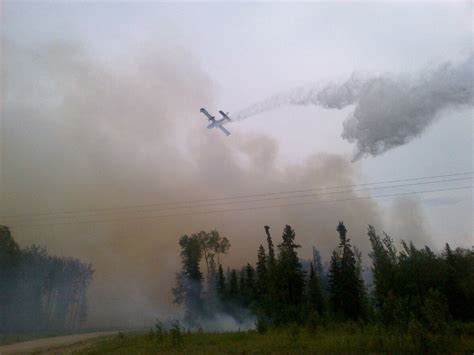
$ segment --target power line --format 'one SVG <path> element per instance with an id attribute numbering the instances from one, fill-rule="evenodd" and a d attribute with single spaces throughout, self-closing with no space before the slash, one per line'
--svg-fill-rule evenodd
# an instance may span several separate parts
<path id="1" fill-rule="evenodd" d="M 372 196 L 364 196 L 351 198 L 327 200 L 320 200 L 304 202 L 286 204 L 263 206 L 255 206 L 218 210 L 193 212 L 189 213 L 173 214 L 153 216 L 143 216 L 131 218 L 127 218 L 104 220 L 97 220 L 75 221 L 51 223 L 37 223 L 36 226 L 68 225 L 71 224 L 84 224 L 107 223 L 118 223 L 126 221 L 134 221 L 170 217 L 189 216 L 209 214 L 235 212 L 240 211 L 257 210 L 275 208 L 309 205 L 314 205 L 337 202 L 346 202 L 359 200 L 383 198 L 404 196 L 427 193 L 442 192 L 468 189 L 472 189 L 474 185 L 470 185 L 466 186 L 442 189 L 437 189 L 388 194 Z M 13 224 L 13 228 L 18 227 Z"/>
<path id="2" fill-rule="evenodd" d="M 131 206 L 113 207 L 85 210 L 71 210 L 50 212 L 10 215 L 2 215 L 0 218 L 20 218 L 48 216 L 52 216 L 66 214 L 84 214 L 104 211 L 104 213 L 108 211 L 117 211 L 109 214 L 122 213 L 127 210 L 134 209 L 147 208 L 183 204 L 187 204 L 204 202 L 221 201 L 257 197 L 287 194 L 301 193 L 331 189 L 337 189 L 358 187 L 383 184 L 441 178 L 448 177 L 471 175 L 474 174 L 474 172 L 465 172 L 463 173 L 459 173 L 421 177 L 373 182 L 358 184 L 323 187 L 305 189 L 263 193 L 257 194 L 237 195 L 225 197 L 193 200 L 157 203 L 153 204 L 135 205 Z M 211 206 L 209 205 L 198 205 L 196 206 L 182 206 L 170 207 L 162 210 L 178 209 L 183 208 L 200 207 Z M 325 194 L 341 193 L 347 191 L 335 191 L 333 192 L 328 192 Z M 66 218 L 64 217 L 51 217 L 54 218 Z M 230 203 L 220 203 L 223 204 L 232 204 Z M 376 189 L 375 187 L 371 189 Z"/>
<path id="3" fill-rule="evenodd" d="M 270 201 L 289 199 L 304 198 L 338 194 L 350 192 L 354 193 L 373 190 L 387 189 L 405 187 L 424 185 L 459 181 L 468 180 L 472 180 L 474 177 L 465 177 L 463 178 L 457 178 L 431 181 L 385 186 L 364 188 L 355 190 L 345 190 L 308 194 L 303 195 L 287 196 L 265 198 L 240 201 L 221 202 L 188 206 L 177 206 L 159 209 L 151 208 L 133 211 L 128 212 L 129 213 L 156 212 L 163 212 L 180 209 L 210 207 L 239 204 Z M 102 216 L 127 213 L 126 211 L 103 211 L 105 212 L 95 214 L 91 213 L 86 215 L 72 216 L 74 218 Z M 32 217 L 36 219 L 32 222 L 38 222 L 48 220 L 71 218 L 70 216 L 62 216 L 58 215 L 44 218 Z"/>

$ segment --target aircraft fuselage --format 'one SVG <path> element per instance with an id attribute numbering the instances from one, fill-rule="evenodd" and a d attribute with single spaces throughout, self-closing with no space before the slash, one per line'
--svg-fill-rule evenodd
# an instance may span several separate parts
<path id="1" fill-rule="evenodd" d="M 230 132 L 222 126 L 227 123 L 231 121 L 227 114 L 222 111 L 218 111 L 223 117 L 222 119 L 218 120 L 214 119 L 216 118 L 208 113 L 206 109 L 202 108 L 200 110 L 201 114 L 202 113 L 207 117 L 209 122 L 211 122 L 207 125 L 207 129 L 218 128 L 227 136 L 231 135 L 230 134 Z"/>

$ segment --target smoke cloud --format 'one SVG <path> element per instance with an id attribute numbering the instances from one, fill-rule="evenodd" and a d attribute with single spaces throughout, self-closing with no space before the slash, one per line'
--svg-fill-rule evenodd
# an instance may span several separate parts
<path id="1" fill-rule="evenodd" d="M 229 139 L 214 131 L 207 130 L 198 109 L 203 106 L 213 109 L 214 87 L 191 53 L 181 49 L 150 45 L 123 57 L 110 57 L 92 53 L 75 41 L 31 43 L 26 47 L 2 40 L 1 148 L 1 223 L 11 227 L 15 239 L 23 246 L 34 243 L 46 246 L 52 254 L 73 256 L 92 263 L 96 271 L 90 292 L 89 326 L 138 326 L 149 325 L 157 317 L 172 317 L 177 310 L 171 303 L 171 289 L 180 266 L 178 240 L 181 235 L 215 228 L 232 242 L 231 253 L 222 260 L 225 266 L 236 267 L 255 261 L 257 247 L 266 240 L 263 225 L 271 225 L 276 245 L 284 224 L 291 224 L 296 230 L 298 243 L 304 246 L 300 256 L 310 257 L 313 244 L 326 256 L 337 244 L 336 222 L 343 219 L 355 245 L 367 252 L 366 226 L 370 223 L 380 228 L 380 219 L 376 203 L 369 199 L 340 203 L 245 210 L 245 207 L 270 205 L 263 202 L 205 208 L 186 207 L 172 212 L 187 212 L 185 216 L 159 217 L 166 214 L 155 204 L 323 186 L 348 185 L 354 183 L 358 172 L 347 157 L 326 153 L 316 154 L 301 164 L 277 165 L 278 143 L 268 136 L 235 134 Z M 278 201 L 278 205 L 295 202 L 291 197 Z M 117 209 L 122 207 L 144 205 L 156 207 Z M 241 207 L 239 211 L 219 212 L 219 210 Z M 353 101 L 349 88 L 345 101 Z M 347 192 L 344 197 L 354 197 L 355 193 Z"/>
<path id="2" fill-rule="evenodd" d="M 407 143 L 424 132 L 436 119 L 439 112 L 448 107 L 474 104 L 474 55 L 471 54 L 467 60 L 459 64 L 445 63 L 435 68 L 410 77 L 394 77 L 386 75 L 365 78 L 359 75 L 354 75 L 341 85 L 315 86 L 300 88 L 277 95 L 242 110 L 235 115 L 235 119 L 244 119 L 286 105 L 315 105 L 330 109 L 340 109 L 350 105 L 356 105 L 353 111 L 343 124 L 342 138 L 356 145 L 353 161 L 368 155 L 375 156 Z"/>

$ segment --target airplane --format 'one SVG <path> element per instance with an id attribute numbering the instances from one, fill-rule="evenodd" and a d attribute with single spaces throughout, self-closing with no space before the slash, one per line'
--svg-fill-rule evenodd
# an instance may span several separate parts
<path id="1" fill-rule="evenodd" d="M 218 111 L 223 117 L 222 119 L 216 120 L 215 117 L 210 115 L 208 111 L 204 108 L 200 108 L 200 112 L 207 116 L 209 122 L 210 122 L 207 127 L 208 129 L 217 128 L 218 128 L 223 131 L 226 136 L 228 136 L 231 134 L 228 130 L 223 127 L 223 125 L 229 122 L 231 122 L 231 120 L 228 116 L 228 112 L 227 114 L 222 111 Z"/>

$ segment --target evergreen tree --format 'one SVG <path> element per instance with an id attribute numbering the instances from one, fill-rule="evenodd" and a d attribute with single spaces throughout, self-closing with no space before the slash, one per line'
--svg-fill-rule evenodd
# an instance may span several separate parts
<path id="1" fill-rule="evenodd" d="M 442 257 L 446 267 L 446 271 L 445 292 L 450 312 L 455 319 L 466 321 L 474 321 L 474 293 L 474 269 L 474 249 L 471 250 L 458 248 L 456 250 L 452 250 L 448 243 L 446 244 L 445 251 Z"/>
<path id="2" fill-rule="evenodd" d="M 308 300 L 310 308 L 315 311 L 320 315 L 323 315 L 324 304 L 319 277 L 316 275 L 313 264 L 312 262 L 310 265 L 310 271 L 308 283 Z"/>
<path id="3" fill-rule="evenodd" d="M 222 300 L 225 298 L 226 294 L 226 282 L 223 270 L 222 265 L 219 265 L 218 269 L 217 282 L 216 281 L 217 287 L 217 291 L 218 297 Z"/>
<path id="4" fill-rule="evenodd" d="M 238 282 L 237 271 L 234 269 L 233 268 L 230 274 L 229 287 L 229 296 L 232 300 L 236 300 L 238 298 L 239 292 Z"/>
<path id="5" fill-rule="evenodd" d="M 177 287 L 173 289 L 176 303 L 180 304 L 184 303 L 185 309 L 185 316 L 188 322 L 193 323 L 201 316 L 203 311 L 202 306 L 202 281 L 203 277 L 200 268 L 200 263 L 202 256 L 201 241 L 198 234 L 194 234 L 190 236 L 184 235 L 180 238 L 179 243 L 181 247 L 182 268 L 182 272 L 177 275 Z"/>
<path id="6" fill-rule="evenodd" d="M 258 298 L 263 299 L 266 293 L 268 284 L 268 273 L 266 256 L 264 246 L 260 245 L 258 250 L 257 257 L 257 263 L 256 267 L 257 277 L 257 283 L 256 290 Z"/>
<path id="7" fill-rule="evenodd" d="M 238 282 L 239 288 L 239 298 L 241 302 L 244 302 L 246 299 L 246 292 L 247 294 L 246 285 L 246 271 L 244 266 L 240 271 L 239 278 L 239 284 Z"/>
<path id="8" fill-rule="evenodd" d="M 254 300 L 256 293 L 255 270 L 248 262 L 247 265 L 245 269 L 245 291 L 244 296 L 247 304 L 250 304 L 254 302 Z"/>
<path id="9" fill-rule="evenodd" d="M 303 315 L 304 287 L 305 289 L 304 273 L 301 264 L 297 255 L 297 250 L 300 246 L 295 243 L 295 233 L 291 226 L 286 225 L 283 231 L 282 239 L 282 243 L 278 245 L 278 251 L 277 268 L 276 272 L 278 276 L 276 283 L 278 292 L 277 300 L 281 309 L 277 322 L 285 323 L 290 322 L 301 322 Z"/>
<path id="10" fill-rule="evenodd" d="M 84 264 L 80 260 L 72 258 L 49 256 L 46 249 L 34 245 L 25 249 L 21 249 L 12 237 L 8 228 L 0 225 L 0 333 L 15 332 L 33 332 L 50 328 L 63 329 L 75 329 L 87 318 L 87 289 L 92 279 L 94 271 L 91 265 Z"/>
<path id="11" fill-rule="evenodd" d="M 340 237 L 339 252 L 334 251 L 331 259 L 330 280 L 330 299 L 335 313 L 345 318 L 351 319 L 355 320 L 364 317 L 364 300 L 365 298 L 363 282 L 360 273 L 360 269 L 357 265 L 356 257 L 352 249 L 349 238 L 347 238 L 347 230 L 341 221 L 337 228 Z"/>
<path id="12" fill-rule="evenodd" d="M 270 267 L 274 266 L 275 262 L 275 254 L 273 242 L 269 231 L 270 229 L 271 228 L 267 225 L 265 226 L 264 226 L 267 237 L 268 253 L 268 262 Z"/>
<path id="13" fill-rule="evenodd" d="M 396 309 L 393 303 L 393 298 L 396 291 L 396 286 L 397 258 L 396 251 L 391 238 L 387 235 L 382 239 L 377 235 L 373 226 L 369 225 L 368 230 L 368 236 L 373 250 L 368 254 L 372 260 L 372 268 L 374 284 L 374 291 L 375 305 L 384 323 L 390 323 L 394 321 L 396 317 Z"/>
<path id="14" fill-rule="evenodd" d="M 332 252 L 329 271 L 329 281 L 328 279 L 329 287 L 329 299 L 332 309 L 334 313 L 340 313 L 343 307 L 342 306 L 343 302 L 342 298 L 341 267 L 341 260 L 340 256 L 336 250 Z"/>

